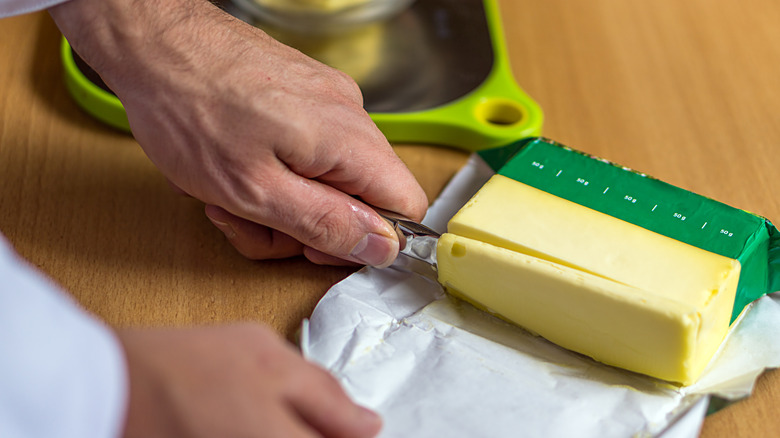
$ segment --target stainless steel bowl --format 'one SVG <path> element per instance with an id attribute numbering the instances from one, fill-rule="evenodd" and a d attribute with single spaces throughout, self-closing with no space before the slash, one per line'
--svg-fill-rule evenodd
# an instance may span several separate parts
<path id="1" fill-rule="evenodd" d="M 350 30 L 357 26 L 390 18 L 409 7 L 414 0 L 232 0 L 235 5 L 261 22 L 276 27 L 301 33 L 319 34 L 324 33 L 336 33 Z"/>

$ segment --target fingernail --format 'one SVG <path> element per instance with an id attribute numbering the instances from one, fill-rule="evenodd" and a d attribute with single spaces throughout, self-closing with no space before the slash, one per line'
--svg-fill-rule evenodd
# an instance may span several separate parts
<path id="1" fill-rule="evenodd" d="M 207 215 L 208 219 L 219 229 L 223 232 L 228 239 L 233 239 L 236 235 L 236 233 L 232 226 L 228 223 L 216 220 L 212 218 Z"/>
<path id="2" fill-rule="evenodd" d="M 369 233 L 354 247 L 350 254 L 354 258 L 367 265 L 381 268 L 389 266 L 393 261 L 397 255 L 398 249 L 398 243 L 390 238 L 374 233 Z"/>

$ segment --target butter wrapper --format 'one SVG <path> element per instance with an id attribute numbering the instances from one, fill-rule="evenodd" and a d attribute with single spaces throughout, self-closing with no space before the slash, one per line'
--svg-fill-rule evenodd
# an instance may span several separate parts
<path id="1" fill-rule="evenodd" d="M 602 364 L 561 348 L 522 329 L 449 297 L 436 281 L 401 269 L 375 269 L 366 267 L 337 284 L 328 291 L 302 328 L 301 345 L 304 356 L 331 372 L 355 401 L 378 412 L 385 422 L 380 438 L 421 437 L 525 436 L 530 437 L 569 436 L 601 438 L 636 436 L 696 438 L 711 400 L 735 400 L 750 395 L 757 376 L 765 369 L 780 366 L 780 343 L 774 335 L 780 328 L 780 294 L 758 298 L 732 326 L 723 346 L 697 383 L 689 387 L 680 387 Z M 449 220 L 495 172 L 475 153 L 467 165 L 456 174 L 428 211 L 422 224 L 443 233 Z"/>
<path id="2" fill-rule="evenodd" d="M 480 152 L 481 157 L 495 172 L 559 197 L 699 248 L 740 261 L 741 272 L 731 319 L 733 323 L 749 303 L 769 293 L 780 289 L 780 233 L 770 221 L 762 217 L 672 185 L 636 171 L 578 151 L 544 138 L 531 138 L 516 142 L 504 147 Z"/>

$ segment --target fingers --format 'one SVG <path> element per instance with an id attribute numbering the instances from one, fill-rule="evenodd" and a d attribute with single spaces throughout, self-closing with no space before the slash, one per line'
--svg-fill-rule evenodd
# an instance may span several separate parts
<path id="1" fill-rule="evenodd" d="M 292 200 L 286 205 L 277 205 L 278 208 L 305 212 L 293 219 L 301 229 L 296 231 L 284 230 L 290 234 L 303 237 L 306 246 L 336 257 L 378 267 L 389 266 L 397 255 L 397 236 L 367 204 L 397 213 L 415 220 L 422 220 L 428 205 L 426 195 L 406 166 L 394 152 L 385 138 L 362 109 L 351 111 L 342 107 L 338 114 L 342 117 L 354 117 L 355 121 L 338 125 L 332 120 L 332 126 L 340 126 L 339 130 L 329 135 L 321 135 L 313 145 L 293 148 L 277 149 L 277 156 L 297 177 L 313 180 L 312 184 L 302 184 L 288 173 L 286 179 L 291 182 L 278 184 L 283 195 L 279 199 Z M 313 251 L 307 251 L 306 256 L 316 263 L 329 263 Z M 318 183 L 335 190 L 317 189 Z M 322 241 L 321 236 L 335 239 L 330 242 Z M 362 202 L 357 202 L 349 197 L 359 198 Z M 299 189 L 303 187 L 309 189 L 309 193 Z M 327 131 L 327 127 L 321 127 L 321 131 Z M 300 199 L 301 205 L 294 205 Z"/>
<path id="2" fill-rule="evenodd" d="M 264 422 L 257 428 L 262 431 L 263 437 L 309 438 L 318 438 L 324 436 L 321 432 L 302 422 L 300 417 L 294 412 L 291 413 L 288 406 L 271 406 L 269 410 L 263 414 L 269 418 L 273 418 L 273 421 Z"/>
<path id="3" fill-rule="evenodd" d="M 375 436 L 381 427 L 381 419 L 377 414 L 354 403 L 346 394 L 338 382 L 329 372 L 317 365 L 307 361 L 289 344 L 265 328 L 249 324 L 241 324 L 227 327 L 231 340 L 246 344 L 246 348 L 239 350 L 245 353 L 249 351 L 255 356 L 251 362 L 260 376 L 267 380 L 257 387 L 277 393 L 290 411 L 279 413 L 293 419 L 310 431 L 316 431 L 316 436 L 340 438 L 367 438 Z M 292 436 L 284 433 L 269 433 L 265 436 Z M 286 428 L 292 425 L 284 424 Z"/>
<path id="4" fill-rule="evenodd" d="M 275 182 L 261 184 L 262 192 L 254 194 L 258 201 L 241 205 L 245 210 L 240 215 L 245 218 L 288 234 L 307 246 L 332 256 L 358 263 L 379 267 L 389 266 L 398 254 L 399 246 L 397 235 L 389 224 L 370 207 L 341 191 L 326 184 L 307 179 L 282 167 L 266 173 Z"/>
<path id="5" fill-rule="evenodd" d="M 313 263 L 321 265 L 342 266 L 356 266 L 360 264 L 354 262 L 342 259 L 316 250 L 310 247 L 304 247 L 303 253 L 306 258 Z"/>
<path id="6" fill-rule="evenodd" d="M 352 148 L 350 157 L 336 166 L 332 170 L 317 179 L 344 192 L 358 197 L 367 204 L 397 213 L 410 219 L 418 221 L 422 220 L 428 206 L 427 197 L 419 184 L 406 166 L 388 145 L 380 148 L 367 146 Z M 381 140 L 385 143 L 384 136 Z"/>
<path id="7" fill-rule="evenodd" d="M 260 260 L 289 257 L 299 255 L 303 252 L 307 259 L 316 264 L 338 266 L 357 266 L 357 263 L 326 254 L 309 247 L 305 247 L 295 239 L 285 234 L 236 216 L 217 206 L 206 205 L 206 215 L 215 226 L 222 231 L 233 246 L 245 257 L 255 260 Z"/>
<path id="8" fill-rule="evenodd" d="M 205 210 L 206 215 L 215 226 L 222 231 L 233 246 L 245 257 L 256 260 L 284 258 L 300 255 L 303 251 L 303 244 L 290 236 L 281 232 L 234 215 L 219 207 L 212 205 L 206 205 Z"/>
<path id="9" fill-rule="evenodd" d="M 294 172 L 306 178 L 315 179 L 348 194 L 359 198 L 368 204 L 397 213 L 414 220 L 421 220 L 428 206 L 426 195 L 408 168 L 394 152 L 384 136 L 373 123 L 367 113 L 361 108 L 354 109 L 350 112 L 342 107 L 340 111 L 331 111 L 330 114 L 338 114 L 341 120 L 327 120 L 323 122 L 332 126 L 339 126 L 339 130 L 329 135 L 322 135 L 312 148 L 301 147 L 281 149 L 276 150 L 278 158 Z M 321 127 L 322 131 L 328 132 L 328 127 Z M 344 117 L 348 117 L 349 123 L 344 123 Z"/>
<path id="10" fill-rule="evenodd" d="M 123 330 L 117 333 L 125 351 L 130 387 L 124 433 L 125 437 L 185 437 L 212 436 L 279 437 L 303 438 L 324 437 L 367 438 L 376 435 L 382 421 L 374 414 L 354 404 L 347 396 L 333 377 L 321 368 L 304 360 L 294 349 L 266 327 L 252 324 L 183 329 Z"/>
<path id="11" fill-rule="evenodd" d="M 335 379 L 325 371 L 313 366 L 316 372 L 305 373 L 287 397 L 303 420 L 313 428 L 327 437 L 352 438 L 374 437 L 381 428 L 382 422 L 381 417 L 374 412 L 356 404 L 349 399 Z"/>

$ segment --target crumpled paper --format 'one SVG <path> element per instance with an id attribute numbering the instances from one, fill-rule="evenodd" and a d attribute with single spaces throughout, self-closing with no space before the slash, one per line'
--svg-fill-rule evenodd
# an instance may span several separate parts
<path id="1" fill-rule="evenodd" d="M 780 366 L 780 343 L 775 334 L 780 332 L 780 297 L 777 293 L 757 300 L 735 325 L 715 358 L 696 385 L 681 388 L 659 380 L 607 366 L 557 346 L 445 294 L 439 283 L 405 270 L 365 268 L 330 288 L 302 329 L 301 347 L 305 356 L 329 370 L 357 402 L 379 412 L 385 420 L 380 437 L 467 437 L 538 436 L 619 437 L 634 436 L 697 437 L 711 396 L 733 400 L 750 395 L 756 379 L 765 368 Z M 493 173 L 476 154 L 455 177 L 428 211 L 424 224 L 440 232 L 445 230 L 447 221 Z"/>

